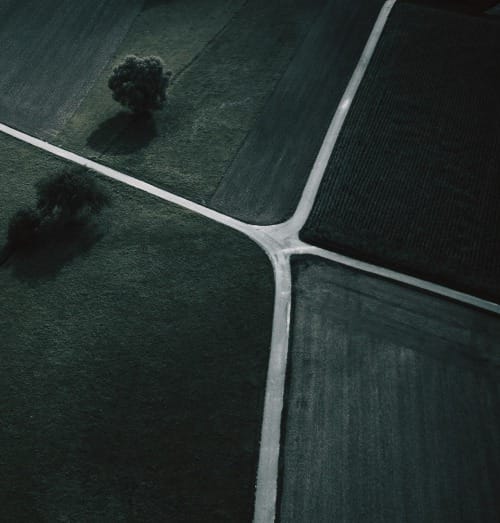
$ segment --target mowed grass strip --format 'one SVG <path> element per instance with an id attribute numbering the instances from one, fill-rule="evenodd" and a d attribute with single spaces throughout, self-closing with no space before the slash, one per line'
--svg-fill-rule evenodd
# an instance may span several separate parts
<path id="1" fill-rule="evenodd" d="M 84 2 L 69 0 L 62 2 L 58 0 L 3 0 L 0 6 L 0 39 L 2 43 L 0 54 L 0 121 L 24 131 L 51 138 L 64 124 L 88 91 L 126 33 L 132 21 L 140 10 L 142 0 L 88 0 Z"/>
<path id="2" fill-rule="evenodd" d="M 99 180 L 112 196 L 112 207 L 81 234 L 47 244 L 28 257 L 13 256 L 0 270 L 1 305 L 0 310 L 1 353 L 0 376 L 0 500 L 3 521 L 115 521 L 230 522 L 251 520 L 272 319 L 273 281 L 271 268 L 262 250 L 241 235 L 136 190 L 103 179 Z M 33 184 L 38 178 L 67 164 L 9 138 L 1 137 L 0 240 L 4 241 L 8 217 L 20 207 L 34 204 Z"/>
<path id="3" fill-rule="evenodd" d="M 494 300 L 500 300 L 500 267 L 497 261 L 500 256 L 500 207 L 497 202 L 500 186 L 500 101 L 498 94 L 500 87 L 500 24 L 492 19 L 465 16 L 401 3 L 393 12 L 348 116 L 327 169 L 310 217 L 301 235 L 306 241 Z"/>
<path id="4" fill-rule="evenodd" d="M 403 521 L 414 523 L 429 521 L 440 523 L 488 523 L 499 520 L 498 494 L 500 486 L 500 321 L 498 317 L 435 297 L 316 258 L 299 258 L 293 262 L 294 292 L 285 415 L 283 427 L 280 510 L 282 522 L 311 521 L 322 523 L 337 521 L 381 523 Z"/>
<path id="5" fill-rule="evenodd" d="M 266 101 L 318 12 L 318 1 L 303 0 L 228 2 L 215 2 L 219 7 L 214 14 L 204 6 L 212 3 L 190 0 L 174 0 L 166 3 L 157 2 L 141 12 L 115 58 L 105 70 L 88 97 L 58 139 L 60 145 L 202 203 L 208 202 L 233 158 L 262 110 Z M 107 83 L 110 72 L 123 56 L 130 53 L 145 55 L 152 54 L 161 56 L 174 75 L 166 107 L 152 118 L 137 121 L 113 101 Z M 210 41 L 205 26 L 213 27 L 215 13 L 218 20 L 224 20 L 225 26 L 211 32 Z M 191 13 L 191 5 L 199 6 Z"/>

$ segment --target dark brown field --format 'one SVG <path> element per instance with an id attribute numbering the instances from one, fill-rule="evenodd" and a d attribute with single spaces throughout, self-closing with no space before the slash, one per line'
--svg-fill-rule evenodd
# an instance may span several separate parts
<path id="1" fill-rule="evenodd" d="M 44 136 L 52 136 L 71 115 L 93 83 L 96 77 L 112 55 L 142 5 L 142 0 L 3 0 L 0 5 L 0 70 L 0 121 L 25 131 Z"/>
<path id="2" fill-rule="evenodd" d="M 359 90 L 335 148 L 311 215 L 301 235 L 306 241 L 495 300 L 500 299 L 500 207 L 497 202 L 500 191 L 500 19 L 467 16 L 406 4 L 396 5 Z"/>

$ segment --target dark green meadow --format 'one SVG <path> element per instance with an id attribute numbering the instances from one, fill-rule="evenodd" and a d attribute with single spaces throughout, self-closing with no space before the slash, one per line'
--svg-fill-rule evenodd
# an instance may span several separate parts
<path id="1" fill-rule="evenodd" d="M 340 135 L 309 219 L 300 235 L 306 241 L 494 300 L 500 300 L 500 207 L 497 202 L 500 191 L 500 65 L 500 23 L 494 19 L 466 16 L 404 4 L 396 4 Z"/>
<path id="2" fill-rule="evenodd" d="M 112 197 L 112 207 L 83 230 L 71 231 L 65 238 L 48 242 L 30 255 L 14 255 L 0 269 L 0 362 L 0 501 L 2 522 L 106 521 L 234 522 L 251 520 L 272 314 L 273 282 L 270 264 L 259 248 L 239 234 L 135 190 L 100 179 Z M 33 183 L 40 177 L 63 166 L 63 162 L 9 138 L 1 137 L 0 238 L 3 243 L 8 219 L 17 208 L 34 203 Z"/>

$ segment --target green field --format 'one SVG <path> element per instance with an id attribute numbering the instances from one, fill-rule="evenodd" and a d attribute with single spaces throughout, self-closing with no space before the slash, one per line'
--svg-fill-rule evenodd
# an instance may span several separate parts
<path id="1" fill-rule="evenodd" d="M 301 257 L 292 260 L 294 286 L 281 458 L 279 521 L 324 523 L 337 522 L 382 523 L 395 522 L 418 523 L 491 523 L 499 520 L 500 460 L 500 317 L 493 315 L 313 257 Z"/>
<path id="2" fill-rule="evenodd" d="M 112 195 L 113 204 L 91 228 L 62 242 L 54 241 L 27 257 L 16 256 L 0 269 L 1 306 L 0 425 L 0 500 L 3 522 L 116 521 L 234 522 L 251 520 L 273 305 L 272 269 L 260 249 L 239 234 L 135 190 L 103 179 L 102 183 Z M 1 137 L 0 238 L 3 243 L 8 217 L 21 206 L 34 204 L 33 183 L 46 173 L 60 168 L 63 162 L 7 137 Z"/>
<path id="3" fill-rule="evenodd" d="M 75 110 L 119 45 L 141 8 L 142 0 L 66 0 L 62 2 L 58 0 L 3 0 L 0 4 L 0 38 L 2 45 L 0 56 L 0 121 L 30 133 L 51 138 L 57 133 Z"/>
<path id="4" fill-rule="evenodd" d="M 269 99 L 257 122 L 242 145 L 210 202 L 215 209 L 250 223 L 266 224 L 279 223 L 290 217 L 295 210 L 328 127 L 352 75 L 382 5 L 383 0 L 359 0 L 352 2 L 333 0 L 310 0 L 310 8 L 315 9 L 318 14 L 303 43 L 297 51 Z"/>
<path id="5" fill-rule="evenodd" d="M 495 300 L 500 300 L 500 207 L 497 200 L 500 189 L 500 134 L 497 129 L 500 118 L 500 71 L 498 57 L 500 53 L 500 24 L 497 20 L 466 16 L 404 4 L 396 5 L 341 132 L 311 214 L 300 236 L 306 241 Z"/>
<path id="6" fill-rule="evenodd" d="M 197 201 L 208 201 L 260 112 L 311 23 L 315 11 L 308 0 L 221 2 L 210 3 L 199 0 L 174 0 L 170 2 L 151 2 L 136 20 L 114 59 L 104 71 L 87 98 L 56 141 L 62 146 Z M 112 68 L 125 54 L 159 54 L 174 73 L 167 106 L 151 120 L 136 122 L 113 101 L 106 83 Z"/>

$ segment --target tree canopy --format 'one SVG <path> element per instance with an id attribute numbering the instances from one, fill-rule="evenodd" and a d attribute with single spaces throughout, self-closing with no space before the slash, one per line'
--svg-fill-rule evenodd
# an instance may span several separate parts
<path id="1" fill-rule="evenodd" d="M 131 55 L 126 57 L 122 63 L 114 69 L 108 83 L 109 88 L 113 91 L 113 98 L 132 111 L 139 114 L 161 109 L 166 101 L 166 91 L 170 82 L 171 72 L 164 72 L 164 65 L 162 59 L 156 56 L 140 57 Z"/>

